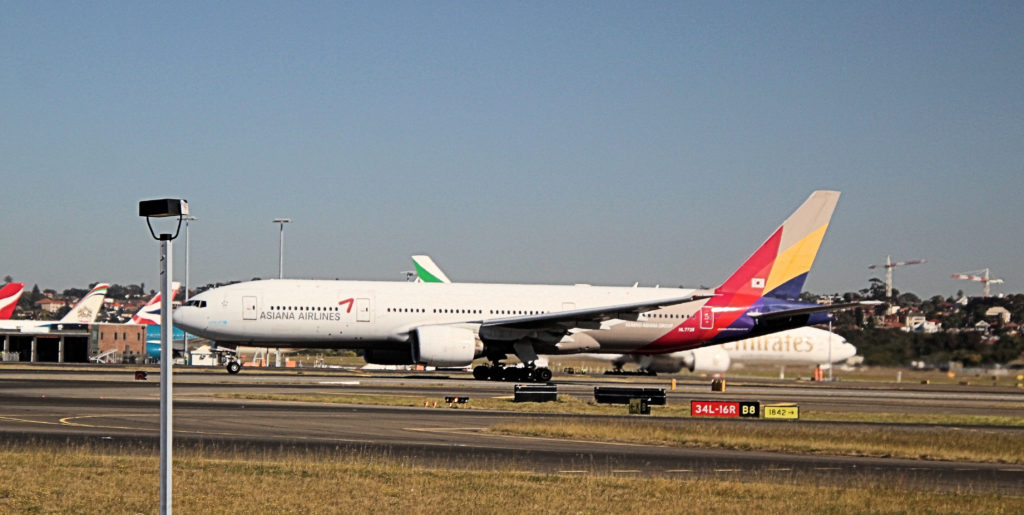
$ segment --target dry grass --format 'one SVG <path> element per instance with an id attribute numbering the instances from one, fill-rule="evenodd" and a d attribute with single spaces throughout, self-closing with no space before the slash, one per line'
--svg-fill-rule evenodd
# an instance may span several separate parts
<path id="1" fill-rule="evenodd" d="M 303 402 L 360 405 L 448 408 L 443 397 L 433 396 L 419 396 L 340 394 L 331 393 L 317 394 L 216 394 L 218 398 L 296 402 Z M 624 405 L 603 405 L 580 400 L 570 395 L 560 395 L 558 402 L 535 403 L 531 402 L 517 403 L 512 401 L 512 396 L 494 397 L 483 397 L 470 395 L 470 400 L 467 404 L 454 406 L 458 409 L 474 409 L 539 413 L 621 415 L 628 411 Z M 664 416 L 680 416 L 689 412 L 689 407 L 665 407 L 658 412 Z"/>
<path id="2" fill-rule="evenodd" d="M 931 414 L 838 412 L 817 412 L 804 410 L 801 414 L 801 420 L 820 421 L 946 425 L 973 426 L 1007 426 L 1024 427 L 1024 417 Z M 469 403 L 459 409 L 478 409 L 532 413 L 583 414 L 592 415 L 624 415 L 628 413 L 627 405 L 598 404 L 592 400 L 582 400 L 570 395 L 560 394 L 558 402 L 536 403 L 514 403 L 511 396 L 489 397 L 472 396 Z M 216 394 L 217 398 L 243 399 L 250 400 L 391 406 L 420 407 L 430 406 L 447 407 L 442 397 L 325 393 L 321 394 Z M 652 417 L 690 417 L 689 404 L 670 404 L 665 406 L 651 406 Z"/>
<path id="3" fill-rule="evenodd" d="M 975 425 L 1020 425 L 1022 421 L 1011 417 L 993 417 L 859 413 L 817 413 L 804 419 L 868 423 L 842 426 L 801 423 L 797 421 L 709 421 L 690 419 L 688 406 L 652 407 L 652 413 L 683 418 L 679 420 L 660 420 L 656 418 L 624 417 L 618 420 L 580 419 L 542 419 L 526 422 L 514 421 L 489 428 L 498 433 L 584 440 L 678 446 L 683 447 L 770 451 L 826 455 L 861 456 L 1022 464 L 1024 460 L 1024 441 L 1017 433 L 970 426 Z M 507 398 L 472 398 L 468 406 L 457 409 L 488 409 L 538 413 L 624 415 L 627 407 L 619 405 L 602 405 L 561 394 L 559 402 L 539 403 L 515 403 Z M 437 398 L 342 394 L 299 395 L 231 394 L 224 397 L 259 400 L 423 407 L 425 402 L 432 407 Z M 878 422 L 900 423 L 896 426 L 876 426 Z M 438 405 L 448 409 L 442 400 Z"/>
<path id="4" fill-rule="evenodd" d="M 645 420 L 629 419 L 620 421 L 565 419 L 500 423 L 489 430 L 499 433 L 568 439 L 703 448 L 715 448 L 829 455 L 861 456 L 1019 464 L 1024 463 L 1024 441 L 1017 432 L 995 431 L 929 426 L 893 426 L 879 427 L 867 425 L 844 426 L 803 425 L 796 423 L 775 423 L 753 422 L 721 423 L 692 420 Z"/>
<path id="5" fill-rule="evenodd" d="M 798 511 L 842 513 L 1013 513 L 1019 511 L 1021 499 L 991 494 L 919 491 L 890 485 L 862 484 L 855 486 L 793 485 L 768 478 L 747 482 L 652 478 L 635 478 L 593 474 L 573 475 L 546 474 L 509 470 L 452 470 L 420 467 L 389 460 L 347 456 L 289 456 L 267 457 L 231 456 L 207 457 L 182 454 L 174 463 L 174 509 L 181 513 L 376 513 L 397 512 L 422 513 L 504 513 L 510 511 L 530 513 L 596 513 L 603 512 L 686 513 L 713 511 L 717 513 L 790 513 Z M 0 449 L 0 513 L 156 513 L 158 500 L 158 459 L 151 454 L 103 454 L 91 448 Z"/>

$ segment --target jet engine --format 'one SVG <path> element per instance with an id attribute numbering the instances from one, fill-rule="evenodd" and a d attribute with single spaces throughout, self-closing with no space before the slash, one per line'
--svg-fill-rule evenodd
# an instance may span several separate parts
<path id="1" fill-rule="evenodd" d="M 474 358 L 481 354 L 483 349 L 482 343 L 479 343 L 475 332 L 469 329 L 446 326 L 428 326 L 417 328 L 414 333 L 415 337 L 412 347 L 412 357 L 414 362 L 427 365 L 445 367 L 462 367 L 471 365 Z"/>
<path id="2" fill-rule="evenodd" d="M 647 372 L 660 373 L 672 373 L 679 372 L 682 368 L 684 364 L 684 359 L 677 353 L 669 354 L 647 355 L 637 357 L 636 360 L 639 368 Z"/>
<path id="3" fill-rule="evenodd" d="M 728 370 L 730 363 L 729 353 L 718 346 L 693 349 L 683 355 L 683 362 L 691 372 L 712 374 L 717 373 L 723 373 Z"/>
<path id="4" fill-rule="evenodd" d="M 414 364 L 411 353 L 408 349 L 399 350 L 395 349 L 381 349 L 367 348 L 364 353 L 364 358 L 367 363 L 381 365 L 409 365 Z"/>

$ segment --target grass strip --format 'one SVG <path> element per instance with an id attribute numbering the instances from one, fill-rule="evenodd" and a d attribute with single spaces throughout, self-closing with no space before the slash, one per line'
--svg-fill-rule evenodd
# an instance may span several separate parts
<path id="1" fill-rule="evenodd" d="M 899 424 L 920 424 L 962 426 L 991 426 L 1024 427 L 1024 417 L 963 415 L 934 413 L 918 414 L 910 413 L 860 412 L 820 412 L 801 410 L 801 421 L 824 421 Z M 443 398 L 437 397 L 357 394 L 346 393 L 292 394 L 240 394 L 228 393 L 214 395 L 219 398 L 265 401 L 304 402 L 338 404 L 417 407 L 448 407 Z M 535 403 L 529 402 L 515 403 L 511 397 L 485 397 L 471 396 L 470 402 L 459 408 L 538 413 L 578 414 L 593 415 L 626 415 L 629 409 L 624 405 L 598 404 L 592 400 L 582 400 L 571 395 L 560 394 L 558 402 Z M 652 417 L 690 417 L 689 404 L 670 404 L 666 406 L 651 406 Z"/>
<path id="2" fill-rule="evenodd" d="M 716 448 L 824 455 L 855 456 L 1018 464 L 1024 463 L 1024 441 L 1017 432 L 979 429 L 963 429 L 939 426 L 877 426 L 866 425 L 832 426 L 750 421 L 737 421 L 729 423 L 689 420 L 626 419 L 622 420 L 583 420 L 566 418 L 508 422 L 494 425 L 488 430 L 502 434 L 594 441 L 701 448 Z"/>
<path id="3" fill-rule="evenodd" d="M 986 417 L 865 413 L 821 413 L 803 416 L 803 420 L 827 420 L 859 423 L 851 426 L 825 426 L 817 424 L 802 424 L 798 421 L 766 421 L 740 420 L 731 422 L 688 419 L 688 406 L 651 407 L 659 415 L 680 417 L 675 420 L 633 417 L 616 420 L 541 419 L 525 422 L 516 421 L 494 426 L 488 430 L 504 434 L 670 446 L 768 451 L 845 456 L 861 456 L 1019 464 L 1024 463 L 1024 440 L 1016 433 L 971 426 L 1008 424 L 1007 417 Z M 600 405 L 563 394 L 558 402 L 538 403 L 516 403 L 507 398 L 471 398 L 469 409 L 487 409 L 538 413 L 624 415 L 626 408 L 620 405 Z M 435 398 L 378 395 L 331 394 L 313 395 L 224 394 L 218 397 L 267 401 L 315 402 L 359 405 L 379 405 L 415 407 L 434 406 Z M 900 423 L 898 426 L 871 426 L 880 422 Z"/>
<path id="4" fill-rule="evenodd" d="M 684 513 L 709 511 L 726 514 L 749 513 L 751 509 L 766 513 L 822 512 L 831 513 L 1012 513 L 1020 508 L 1020 498 L 988 493 L 922 491 L 897 485 L 866 482 L 856 485 L 792 484 L 776 477 L 741 481 L 622 477 L 609 474 L 558 474 L 499 469 L 470 470 L 411 466 L 398 460 L 339 455 L 252 456 L 246 455 L 205 456 L 177 453 L 173 466 L 174 509 L 184 513 L 378 513 L 386 512 L 437 513 L 507 513 L 510 509 L 528 513 L 603 513 L 607 512 Z M 0 451 L 0 513 L 154 513 L 159 499 L 158 458 L 149 454 L 109 454 L 85 447 L 71 448 L 7 448 Z"/>

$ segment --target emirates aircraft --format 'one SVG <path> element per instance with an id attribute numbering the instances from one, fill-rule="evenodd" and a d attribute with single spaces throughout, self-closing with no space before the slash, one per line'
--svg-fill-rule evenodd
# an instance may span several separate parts
<path id="1" fill-rule="evenodd" d="M 220 343 L 272 347 L 341 348 L 364 350 L 365 361 L 376 364 L 420 364 L 448 367 L 467 367 L 478 357 L 486 357 L 493 365 L 474 368 L 475 378 L 550 381 L 551 370 L 535 366 L 538 354 L 609 353 L 671 353 L 828 321 L 828 310 L 847 308 L 857 304 L 816 305 L 797 301 L 838 200 L 840 192 L 816 191 L 719 287 L 713 290 L 660 288 L 510 284 L 312 280 L 268 280 L 239 283 L 209 290 L 193 297 L 174 312 L 174 323 L 191 333 Z M 527 367 L 504 367 L 500 361 L 515 354 Z M 238 372 L 237 362 L 228 371 Z"/>
<path id="2" fill-rule="evenodd" d="M 94 322 L 103 304 L 109 285 L 105 283 L 99 283 L 72 307 L 72 308 L 64 317 L 57 321 L 49 320 L 0 320 L 0 330 L 14 330 L 26 333 L 45 333 L 55 328 L 59 329 L 65 325 L 78 324 L 90 324 Z"/>
<path id="3" fill-rule="evenodd" d="M 10 319 L 17 306 L 19 300 L 24 290 L 25 283 L 15 283 L 11 282 L 0 289 L 0 319 Z"/>
<path id="4" fill-rule="evenodd" d="M 672 353 L 656 354 L 632 354 L 610 355 L 596 354 L 591 357 L 610 361 L 620 370 L 625 363 L 636 363 L 639 372 L 651 374 L 660 373 L 674 373 L 686 368 L 691 372 L 709 374 L 723 374 L 733 365 L 772 365 L 782 367 L 783 372 L 786 365 L 825 366 L 843 362 L 857 354 L 857 348 L 840 335 L 815 327 L 802 327 L 731 342 Z"/>

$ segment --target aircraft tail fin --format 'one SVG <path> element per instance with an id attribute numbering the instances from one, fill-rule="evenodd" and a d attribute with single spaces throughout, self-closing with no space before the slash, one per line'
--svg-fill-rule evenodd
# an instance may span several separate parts
<path id="1" fill-rule="evenodd" d="M 25 283 L 15 283 L 11 282 L 0 289 L 0 319 L 10 319 L 24 290 Z"/>
<path id="2" fill-rule="evenodd" d="M 418 280 L 422 282 L 451 283 L 451 281 L 429 256 L 425 255 L 414 255 L 412 258 L 417 274 Z"/>
<path id="3" fill-rule="evenodd" d="M 815 191 L 715 292 L 722 295 L 736 295 L 758 297 L 766 296 L 786 300 L 797 300 L 800 294 L 823 238 L 840 195 L 838 191 Z"/>
<path id="4" fill-rule="evenodd" d="M 159 291 L 155 296 L 136 312 L 133 316 L 129 324 L 144 325 L 161 325 L 161 318 L 162 296 Z M 173 303 L 181 284 L 177 282 L 172 282 L 171 300 Z"/>
<path id="5" fill-rule="evenodd" d="M 99 283 L 92 288 L 60 321 L 62 323 L 80 323 L 89 324 L 94 322 L 99 313 L 110 285 L 106 283 Z"/>

